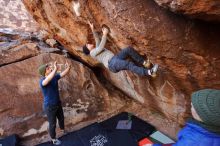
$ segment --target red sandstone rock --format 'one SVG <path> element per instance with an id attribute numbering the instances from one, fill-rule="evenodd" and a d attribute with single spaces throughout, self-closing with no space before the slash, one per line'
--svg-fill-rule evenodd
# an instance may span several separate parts
<path id="1" fill-rule="evenodd" d="M 0 66 L 8 64 L 15 62 L 20 61 L 24 59 L 31 58 L 29 57 L 35 56 L 40 53 L 40 52 L 37 47 L 37 44 L 33 43 L 27 43 L 19 45 L 17 47 L 13 47 L 12 49 L 2 51 L 0 54 Z"/>
<path id="2" fill-rule="evenodd" d="M 126 101 L 119 97 L 115 96 L 110 97 L 108 92 L 99 82 L 91 70 L 80 63 L 75 61 L 72 61 L 60 55 L 46 53 L 38 56 L 15 63 L 1 67 L 0 68 L 0 88 L 1 92 L 0 99 L 1 106 L 0 107 L 0 126 L 1 134 L 6 135 L 16 133 L 23 137 L 32 136 L 36 136 L 38 134 L 46 133 L 48 124 L 46 118 L 43 114 L 42 103 L 43 105 L 43 99 L 39 84 L 40 77 L 37 70 L 39 65 L 53 61 L 63 64 L 67 61 L 71 64 L 72 67 L 69 74 L 59 81 L 59 89 L 65 117 L 65 126 L 70 127 L 80 122 L 88 122 L 95 119 L 96 120 L 103 115 L 107 115 L 112 112 L 116 111 L 126 104 Z"/>
<path id="3" fill-rule="evenodd" d="M 49 0 L 24 0 L 25 5 L 37 22 L 67 48 L 69 52 L 83 60 L 92 66 L 97 65 L 95 62 L 80 52 L 81 46 L 85 44 L 88 40 L 93 42 L 87 21 L 88 20 L 92 21 L 99 31 L 101 27 L 104 23 L 111 29 L 107 46 L 107 48 L 116 53 L 124 47 L 131 45 L 135 47 L 138 52 L 149 56 L 153 63 L 159 63 L 160 67 L 159 73 L 157 79 L 152 79 L 148 77 L 141 77 L 126 71 L 121 72 L 117 74 L 113 74 L 106 70 L 104 72 L 107 79 L 129 96 L 141 102 L 147 108 L 152 108 L 158 111 L 167 118 L 177 122 L 181 125 L 184 124 L 185 118 L 189 116 L 190 102 L 190 94 L 194 91 L 203 88 L 213 88 L 220 89 L 220 53 L 219 49 L 220 43 L 220 29 L 218 25 L 190 20 L 166 11 L 162 8 L 157 6 L 155 2 L 148 0 L 107 0 L 103 1 L 99 0 L 79 1 L 81 6 L 80 11 L 80 17 L 76 16 L 72 6 L 72 1 L 66 0 L 57 1 Z M 158 122 L 163 124 L 163 121 Z"/>
<path id="4" fill-rule="evenodd" d="M 21 61 L 29 58 L 35 56 L 39 55 L 40 53 L 61 52 L 58 48 L 52 48 L 40 39 L 39 35 L 30 33 L 20 33 L 16 32 L 4 33 L 0 32 L 0 66 L 6 65 L 12 63 Z"/>
<path id="5" fill-rule="evenodd" d="M 25 8 L 24 3 L 23 5 L 22 0 L 15 0 L 17 1 L 11 0 L 3 0 L 1 1 L 0 2 L 0 21 L 1 19 L 0 25 L 0 29 L 4 28 L 8 28 L 20 31 L 20 32 L 27 31 L 35 31 L 39 28 L 37 24 Z"/>
<path id="6" fill-rule="evenodd" d="M 216 0 L 154 0 L 161 6 L 167 8 L 174 12 L 176 12 L 181 14 L 185 14 L 191 17 L 211 21 L 220 21 L 220 1 Z"/>

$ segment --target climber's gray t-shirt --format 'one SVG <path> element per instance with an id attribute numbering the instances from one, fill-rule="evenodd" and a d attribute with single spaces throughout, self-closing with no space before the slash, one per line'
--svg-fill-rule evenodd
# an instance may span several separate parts
<path id="1" fill-rule="evenodd" d="M 91 51 L 90 52 L 91 57 L 95 58 L 98 61 L 104 64 L 105 67 L 108 68 L 108 63 L 110 59 L 114 56 L 113 52 L 112 52 L 109 50 L 105 48 L 104 48 L 106 41 L 107 37 L 104 35 L 103 34 L 102 39 L 100 43 L 98 36 L 96 32 L 93 32 L 94 37 L 96 42 L 96 48 Z"/>

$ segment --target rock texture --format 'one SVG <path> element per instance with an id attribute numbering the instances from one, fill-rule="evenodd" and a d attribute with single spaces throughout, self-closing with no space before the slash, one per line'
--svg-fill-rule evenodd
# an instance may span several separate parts
<path id="1" fill-rule="evenodd" d="M 10 33 L 6 33 L 0 32 L 0 66 L 2 66 L 16 62 L 18 62 L 34 56 L 36 56 L 42 53 L 56 52 L 60 52 L 61 55 L 62 53 L 62 51 L 55 47 L 53 48 L 51 47 L 45 42 L 38 37 L 40 35 L 29 33 L 22 33 L 14 32 L 14 31 Z"/>
<path id="2" fill-rule="evenodd" d="M 35 31 L 38 29 L 38 25 L 27 11 L 25 8 L 23 2 L 22 4 L 22 0 L 0 0 L 0 29 L 7 29 L 11 30 L 12 29 L 17 30 L 22 32 L 25 31 Z"/>
<path id="3" fill-rule="evenodd" d="M 61 80 L 60 83 L 61 100 L 63 101 L 63 105 L 65 117 L 65 124 L 69 132 L 83 127 L 94 122 L 101 121 L 110 117 L 111 116 L 123 111 L 127 111 L 132 113 L 153 124 L 156 124 L 157 128 L 172 135 L 176 135 L 176 129 L 179 129 L 179 124 L 168 119 L 163 116 L 159 115 L 157 111 L 146 108 L 142 105 L 130 99 L 118 90 L 107 81 L 103 77 L 102 73 L 98 71 L 96 77 L 90 69 L 78 62 L 74 61 L 70 58 L 64 58 L 64 56 L 68 56 L 64 50 L 58 50 L 64 48 L 57 43 L 54 44 L 55 41 L 50 39 L 46 41 L 49 36 L 45 35 L 41 41 L 42 35 L 26 33 L 21 34 L 13 32 L 14 33 L 0 33 L 0 80 L 1 78 L 0 87 L 1 91 L 0 100 L 1 104 L 0 109 L 0 138 L 15 133 L 22 137 L 22 145 L 31 146 L 50 140 L 48 133 L 46 131 L 48 123 L 42 109 L 42 94 L 39 88 L 39 84 L 38 82 L 40 77 L 37 72 L 37 69 L 40 64 L 56 60 L 60 63 L 67 61 L 71 63 L 73 67 L 69 75 Z M 53 42 L 51 46 L 57 47 L 59 48 L 52 48 L 44 42 L 50 44 Z M 62 65 L 59 64 L 57 68 L 62 69 Z M 161 120 L 163 120 L 163 124 L 159 124 Z M 60 135 L 59 130 L 56 132 Z"/>
<path id="4" fill-rule="evenodd" d="M 91 70 L 80 63 L 75 61 L 72 61 L 60 55 L 54 54 L 46 53 L 19 62 L 3 66 L 0 69 L 0 76 L 1 82 L 0 87 L 1 93 L 0 100 L 1 104 L 0 111 L 0 127 L 3 135 L 8 135 L 12 133 L 16 133 L 23 137 L 35 136 L 44 132 L 46 132 L 48 124 L 45 116 L 42 110 L 43 97 L 39 87 L 39 81 L 40 77 L 37 70 L 38 66 L 44 63 L 47 63 L 55 60 L 59 63 L 65 63 L 67 60 L 72 66 L 70 73 L 59 81 L 61 100 L 62 100 L 65 118 L 65 126 L 70 127 L 80 122 L 84 122 L 96 119 L 96 120 L 104 114 L 105 115 L 118 110 L 126 103 L 126 101 L 115 96 L 110 97 L 108 91 L 99 82 Z"/>
<path id="5" fill-rule="evenodd" d="M 170 10 L 181 14 L 185 14 L 194 18 L 197 18 L 209 21 L 220 21 L 220 1 L 216 0 L 154 0 L 161 6 L 170 9 Z"/>
<path id="6" fill-rule="evenodd" d="M 0 85 L 1 92 L 0 99 L 1 104 L 0 109 L 0 137 L 6 136 L 15 133 L 29 141 L 24 144 L 27 145 L 33 145 L 42 142 L 42 134 L 45 141 L 48 137 L 44 138 L 47 130 L 48 123 L 44 114 L 43 115 L 42 106 L 43 98 L 39 86 L 39 77 L 37 69 L 40 64 L 56 60 L 60 63 L 65 63 L 66 60 L 70 62 L 73 67 L 68 78 L 66 77 L 60 81 L 60 90 L 65 113 L 66 126 L 70 128 L 79 123 L 84 122 L 83 126 L 87 125 L 93 120 L 97 121 L 100 116 L 104 115 L 106 116 L 110 113 L 116 111 L 126 104 L 126 100 L 122 99 L 116 94 L 110 97 L 108 92 L 99 82 L 92 71 L 80 63 L 72 61 L 64 57 L 65 53 L 58 49 L 63 47 L 56 44 L 54 44 L 59 48 L 52 48 L 42 40 L 40 40 L 39 35 L 28 33 L 24 33 L 20 34 L 16 32 L 11 33 L 0 33 L 0 73 L 1 71 L 0 80 L 1 80 Z M 62 65 L 58 65 L 58 68 L 62 69 Z M 51 52 L 58 54 L 48 54 Z M 30 144 L 29 139 L 33 139 L 32 140 Z M 36 137 L 40 138 L 37 141 Z"/>
<path id="7" fill-rule="evenodd" d="M 220 43 L 218 39 L 220 36 L 220 29 L 218 25 L 205 23 L 204 22 L 189 20 L 183 17 L 176 15 L 165 10 L 158 6 L 154 1 L 146 0 L 104 0 L 106 1 L 98 0 L 79 0 L 80 6 L 80 16 L 77 16 L 73 8 L 74 4 L 73 1 L 65 0 L 54 1 L 52 0 L 24 0 L 25 5 L 37 22 L 67 48 L 69 52 L 92 66 L 98 65 L 90 58 L 81 53 L 81 46 L 88 41 L 94 42 L 87 21 L 89 20 L 94 23 L 95 27 L 100 31 L 103 24 L 107 25 L 111 31 L 106 47 L 116 53 L 125 47 L 131 45 L 141 54 L 149 56 L 153 63 L 159 63 L 160 67 L 157 79 L 152 79 L 148 77 L 140 77 L 128 71 L 123 71 L 116 74 L 112 73 L 107 70 L 103 70 L 104 75 L 110 82 L 132 98 L 140 102 L 147 108 L 151 108 L 157 110 L 163 116 L 176 122 L 180 125 L 184 125 L 185 118 L 189 116 L 190 104 L 190 95 L 193 91 L 204 88 L 215 88 L 220 89 L 220 53 L 219 49 Z M 160 121 L 161 125 L 164 122 Z"/>

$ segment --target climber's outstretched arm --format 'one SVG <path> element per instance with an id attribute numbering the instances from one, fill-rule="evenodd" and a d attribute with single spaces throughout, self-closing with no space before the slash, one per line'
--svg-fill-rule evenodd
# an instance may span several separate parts
<path id="1" fill-rule="evenodd" d="M 94 23 L 88 22 L 92 31 L 93 35 L 94 38 L 96 43 L 96 47 L 98 47 L 100 43 L 100 39 L 97 32 L 94 30 L 94 25 L 92 24 Z"/>
<path id="2" fill-rule="evenodd" d="M 102 39 L 98 47 L 95 48 L 95 50 L 91 51 L 90 55 L 94 57 L 100 53 L 101 52 L 102 52 L 105 46 L 107 38 L 107 35 L 109 31 L 108 29 L 104 27 L 102 30 L 103 34 Z"/>

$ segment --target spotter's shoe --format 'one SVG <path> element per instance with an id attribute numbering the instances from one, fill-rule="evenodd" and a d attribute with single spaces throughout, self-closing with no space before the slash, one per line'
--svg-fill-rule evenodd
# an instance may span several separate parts
<path id="1" fill-rule="evenodd" d="M 53 146 L 54 145 L 61 145 L 61 141 L 57 139 L 52 139 Z"/>

